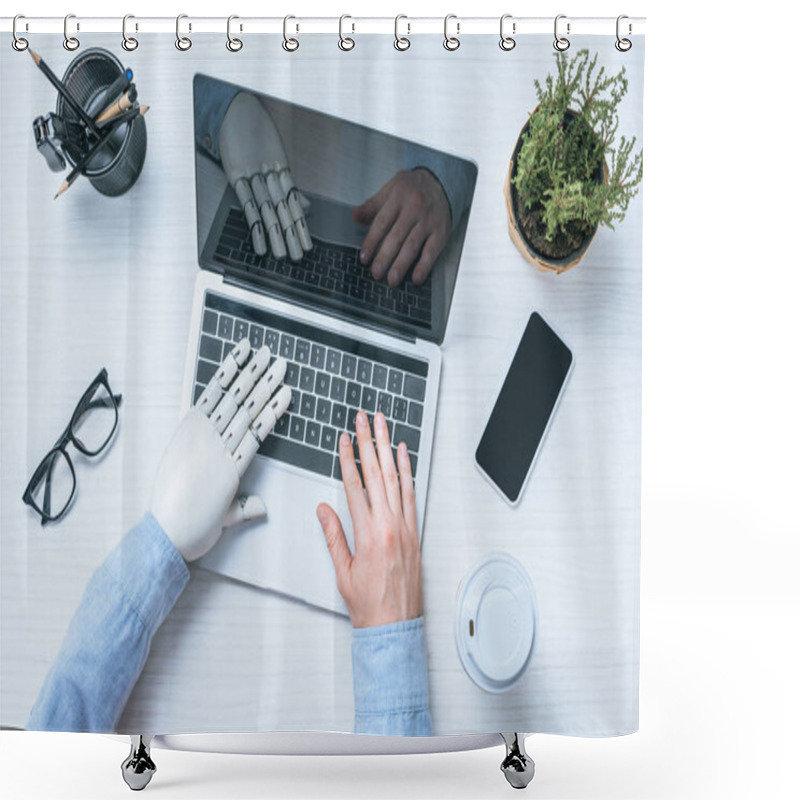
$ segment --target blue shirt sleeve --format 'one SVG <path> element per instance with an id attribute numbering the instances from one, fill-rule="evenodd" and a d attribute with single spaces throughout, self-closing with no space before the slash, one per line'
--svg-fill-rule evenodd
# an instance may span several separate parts
<path id="1" fill-rule="evenodd" d="M 92 576 L 70 625 L 60 651 L 47 676 L 32 710 L 27 726 L 29 730 L 113 732 L 146 661 L 153 636 L 189 581 L 189 571 L 181 556 L 153 516 L 148 513 L 123 539 Z"/>
<path id="2" fill-rule="evenodd" d="M 351 647 L 353 670 L 355 709 L 355 732 L 378 735 L 408 735 L 431 736 L 432 725 L 429 707 L 428 681 L 423 617 L 414 619 L 376 627 L 354 629 Z"/>

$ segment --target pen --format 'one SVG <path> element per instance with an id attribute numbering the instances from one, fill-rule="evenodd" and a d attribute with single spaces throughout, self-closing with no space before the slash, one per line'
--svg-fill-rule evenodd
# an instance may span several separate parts
<path id="1" fill-rule="evenodd" d="M 103 109 L 107 108 L 111 102 L 127 89 L 133 77 L 133 73 L 130 67 L 127 67 L 123 74 L 119 75 L 103 92 Z"/>
<path id="2" fill-rule="evenodd" d="M 108 130 L 103 129 L 104 133 L 101 138 L 74 167 L 62 183 L 54 197 L 55 200 L 72 185 L 79 175 L 83 173 L 91 159 L 107 144 L 118 127 L 138 115 L 145 115 L 149 109 L 148 105 L 131 109 L 119 115 L 107 125 Z"/>
<path id="3" fill-rule="evenodd" d="M 131 108 L 137 97 L 137 92 L 135 84 L 131 84 L 129 89 L 116 101 L 104 110 L 95 120 L 95 124 L 100 124 Z"/>
<path id="4" fill-rule="evenodd" d="M 99 131 L 94 121 L 90 118 L 86 112 L 74 99 L 65 86 L 50 69 L 39 54 L 31 49 L 30 53 L 36 65 L 44 74 L 59 93 L 77 114 L 86 126 L 90 132 L 99 137 Z"/>

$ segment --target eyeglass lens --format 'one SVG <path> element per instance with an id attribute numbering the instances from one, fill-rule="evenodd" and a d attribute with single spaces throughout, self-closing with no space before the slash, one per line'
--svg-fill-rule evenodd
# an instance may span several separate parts
<path id="1" fill-rule="evenodd" d="M 88 392 L 81 401 L 73 416 L 70 431 L 77 447 L 88 455 L 94 455 L 100 452 L 110 439 L 116 426 L 118 415 L 116 404 L 106 385 L 99 382 L 94 388 Z"/>
<path id="2" fill-rule="evenodd" d="M 40 466 L 35 477 L 36 482 L 31 486 L 31 499 L 35 507 L 41 514 L 50 519 L 57 517 L 65 511 L 74 493 L 76 482 L 75 475 L 67 456 L 61 450 L 54 450 L 45 459 Z"/>

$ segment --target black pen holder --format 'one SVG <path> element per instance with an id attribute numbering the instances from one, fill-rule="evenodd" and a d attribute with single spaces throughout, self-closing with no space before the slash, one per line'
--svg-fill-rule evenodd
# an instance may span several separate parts
<path id="1" fill-rule="evenodd" d="M 85 165 L 84 175 L 99 192 L 108 196 L 119 196 L 131 188 L 138 178 L 144 163 L 147 141 L 145 121 L 141 115 L 136 115 L 133 119 L 118 125 L 110 139 Z M 101 48 L 90 48 L 73 60 L 65 72 L 62 80 L 72 96 L 93 120 L 116 98 L 108 98 L 105 90 L 126 72 L 120 61 L 108 51 Z M 81 142 L 70 142 L 64 145 L 64 154 L 72 166 L 79 164 L 92 147 L 85 137 Z M 74 109 L 59 95 L 57 103 L 57 114 L 69 123 L 82 123 Z"/>

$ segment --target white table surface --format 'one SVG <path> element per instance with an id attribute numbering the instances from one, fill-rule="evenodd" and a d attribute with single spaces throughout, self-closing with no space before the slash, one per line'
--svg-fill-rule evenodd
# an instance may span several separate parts
<path id="1" fill-rule="evenodd" d="M 508 238 L 502 188 L 513 143 L 535 101 L 533 81 L 554 68 L 550 40 L 503 54 L 495 37 L 469 38 L 456 53 L 445 53 L 439 37 L 418 37 L 408 53 L 397 53 L 385 37 L 359 37 L 355 51 L 342 54 L 329 38 L 306 37 L 291 57 L 280 50 L 279 37 L 258 37 L 233 56 L 222 43 L 197 40 L 189 53 L 177 53 L 172 36 L 153 36 L 132 55 L 122 52 L 118 36 L 90 37 L 132 66 L 142 102 L 149 103 L 147 160 L 138 184 L 121 199 L 102 198 L 82 179 L 55 203 L 51 198 L 63 176 L 50 173 L 33 145 L 32 118 L 53 109 L 56 93 L 25 55 L 0 47 L 2 122 L 0 129 L 0 260 L 0 455 L 0 570 L 1 585 L 0 724 L 22 727 L 92 571 L 146 509 L 154 467 L 177 421 L 192 292 L 197 266 L 191 76 L 198 70 L 472 158 L 479 164 L 479 177 L 448 328 L 422 552 L 432 719 L 437 734 L 516 730 L 601 735 L 629 732 L 637 726 L 641 367 L 641 192 L 616 231 L 600 230 L 581 266 L 559 277 L 540 274 L 525 262 Z M 353 708 L 348 620 L 195 568 L 190 583 L 153 641 L 150 657 L 119 724 L 122 731 L 167 733 L 266 730 L 352 730 Z M 521 504 L 509 509 L 473 466 L 473 452 L 521 330 L 531 311 L 539 310 L 559 331 L 576 356 L 573 374 Z M 509 550 L 526 566 L 535 587 L 539 616 L 535 654 L 524 680 L 504 695 L 489 695 L 473 685 L 460 665 L 452 632 L 457 584 L 472 564 L 493 549 Z M 63 428 L 80 393 L 103 365 L 114 389 L 124 395 L 118 439 L 99 463 L 75 458 L 79 489 L 74 507 L 60 524 L 43 527 L 20 499 L 30 473 Z M 630 81 L 620 132 L 640 136 L 643 46 L 621 55 L 607 38 L 585 37 L 610 70 L 626 64 Z M 69 62 L 59 36 L 37 36 L 35 47 L 59 75 Z"/>

